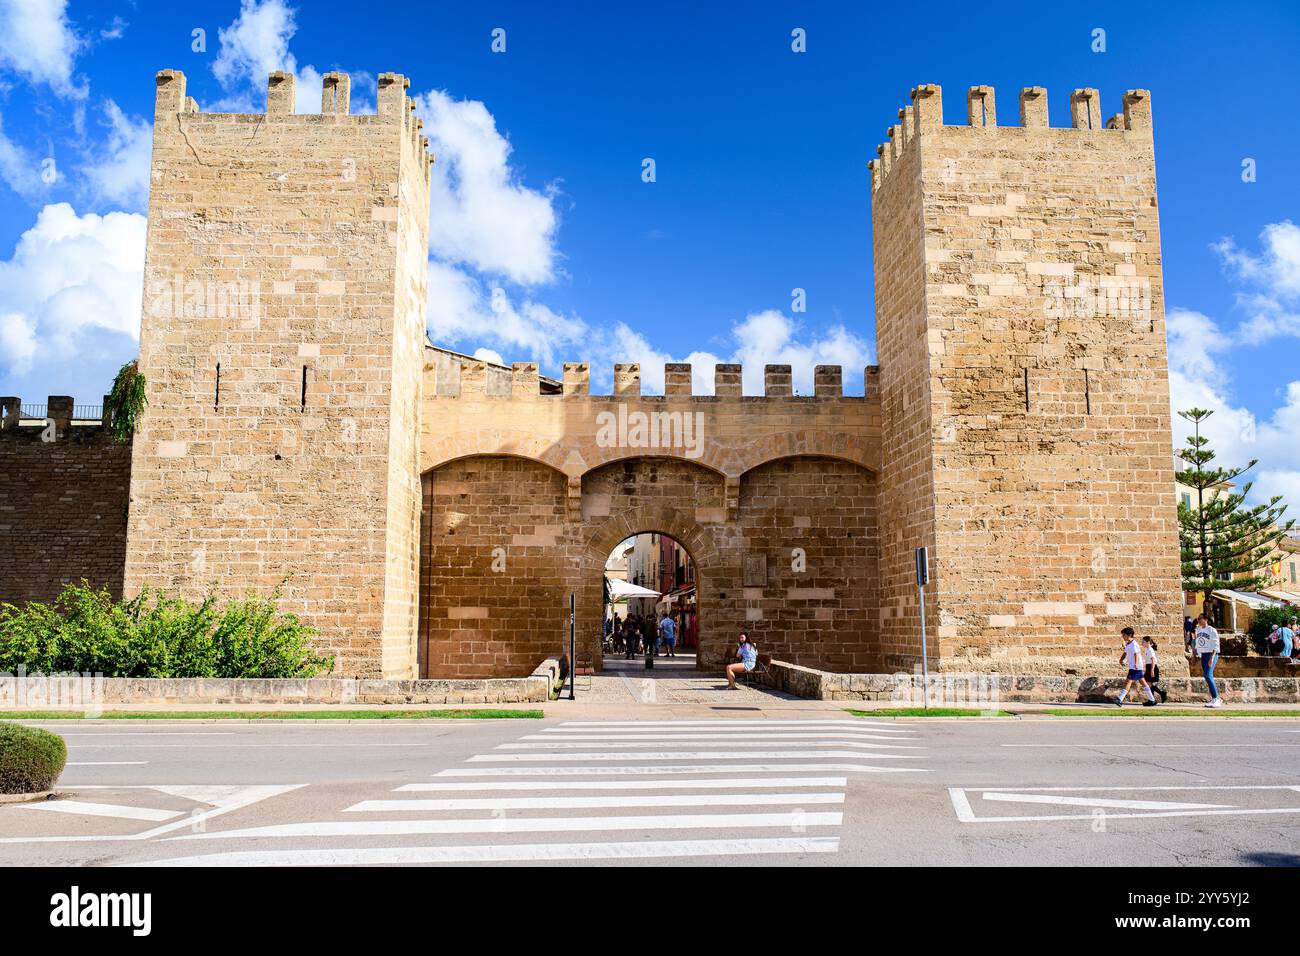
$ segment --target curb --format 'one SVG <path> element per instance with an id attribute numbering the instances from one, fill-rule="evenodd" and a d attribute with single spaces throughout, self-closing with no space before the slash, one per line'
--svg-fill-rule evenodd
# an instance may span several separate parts
<path id="1" fill-rule="evenodd" d="M 58 791 L 52 790 L 18 794 L 0 794 L 0 805 L 39 801 L 53 798 L 58 795 Z"/>

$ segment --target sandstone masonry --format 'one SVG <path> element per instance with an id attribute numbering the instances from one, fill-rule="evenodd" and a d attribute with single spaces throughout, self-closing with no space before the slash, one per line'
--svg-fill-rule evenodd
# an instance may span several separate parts
<path id="1" fill-rule="evenodd" d="M 659 532 L 679 539 L 697 564 L 701 666 L 716 667 L 745 628 L 772 657 L 812 674 L 912 671 L 922 652 L 913 550 L 928 546 L 934 563 L 926 603 L 931 668 L 1068 680 L 1112 666 L 1121 625 L 1169 638 L 1177 634 L 1181 607 L 1150 100 L 1144 90 L 1125 93 L 1122 112 L 1103 125 L 1096 90 L 1071 94 L 1071 129 L 1049 128 L 1045 90 L 1021 91 L 1018 126 L 1000 126 L 992 88 L 969 90 L 964 124 L 945 125 L 939 87 L 918 86 L 871 165 L 878 365 L 860 371 L 863 395 L 845 395 L 843 369 L 818 367 L 813 395 L 794 395 L 789 366 L 766 366 L 762 396 L 742 394 L 740 366 L 717 365 L 711 389 L 696 388 L 690 365 L 667 366 L 664 395 L 642 394 L 639 365 L 615 366 L 613 395 L 592 395 L 587 363 L 565 363 L 560 381 L 540 376 L 535 362 L 503 366 L 435 348 L 423 340 L 430 161 L 401 75 L 381 74 L 377 115 L 350 115 L 347 75 L 325 76 L 321 115 L 294 115 L 291 74 L 271 76 L 266 115 L 199 114 L 177 71 L 159 73 L 140 362 L 151 400 L 132 449 L 124 592 L 150 585 L 190 595 L 284 589 L 284 606 L 318 628 L 342 675 L 370 679 L 523 679 L 567 647 L 569 594 L 576 595 L 579 656 L 600 666 L 603 565 L 612 548 L 634 533 Z M 21 446 L 19 466 L 51 477 L 112 454 L 85 442 L 72 452 Z"/>

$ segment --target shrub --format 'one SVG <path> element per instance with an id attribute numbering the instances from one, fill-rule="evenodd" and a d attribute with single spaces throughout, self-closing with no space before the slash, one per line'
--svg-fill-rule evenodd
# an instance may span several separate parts
<path id="1" fill-rule="evenodd" d="M 129 600 L 115 602 L 106 589 L 94 589 L 84 583 L 67 586 L 52 603 L 30 602 L 23 606 L 0 604 L 0 671 L 13 672 L 21 665 L 30 673 L 96 673 L 107 677 L 182 678 L 305 678 L 332 670 L 334 658 L 317 655 L 308 644 L 316 630 L 303 624 L 295 615 L 277 613 L 278 590 L 268 598 L 250 597 L 220 604 L 212 596 L 197 604 L 148 590 Z"/>
<path id="2" fill-rule="evenodd" d="M 1280 645 L 1271 645 L 1268 640 L 1268 635 L 1279 624 L 1288 623 L 1292 617 L 1300 616 L 1300 608 L 1287 605 L 1261 608 L 1254 611 L 1248 633 L 1252 647 L 1260 655 L 1277 654 Z"/>
<path id="3" fill-rule="evenodd" d="M 0 722 L 0 793 L 11 794 L 40 792 L 51 789 L 63 770 L 66 762 L 66 744 L 61 736 L 37 728 L 6 722 Z"/>

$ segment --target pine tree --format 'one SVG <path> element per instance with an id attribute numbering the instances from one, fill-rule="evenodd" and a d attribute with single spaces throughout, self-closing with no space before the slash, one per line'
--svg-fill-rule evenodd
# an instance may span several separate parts
<path id="1" fill-rule="evenodd" d="M 1176 473 L 1177 482 L 1193 489 L 1196 498 L 1191 507 L 1179 501 L 1180 553 L 1184 591 L 1200 593 L 1203 610 L 1212 592 L 1218 589 L 1254 590 L 1270 582 L 1267 575 L 1259 574 L 1278 545 L 1293 527 L 1294 521 L 1279 522 L 1286 509 L 1279 495 L 1262 504 L 1245 505 L 1253 483 L 1248 481 L 1238 490 L 1227 486 L 1259 463 L 1255 460 L 1240 468 L 1211 466 L 1216 456 L 1207 439 L 1201 436 L 1201 424 L 1214 413 L 1209 410 L 1194 408 L 1177 413 L 1194 425 L 1194 435 L 1187 437 L 1187 446 L 1177 452 L 1177 457 L 1190 466 Z"/>

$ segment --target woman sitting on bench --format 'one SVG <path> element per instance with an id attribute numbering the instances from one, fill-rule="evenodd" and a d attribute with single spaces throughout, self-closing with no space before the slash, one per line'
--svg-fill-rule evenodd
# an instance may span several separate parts
<path id="1" fill-rule="evenodd" d="M 735 655 L 737 662 L 728 664 L 725 669 L 729 689 L 737 689 L 736 678 L 739 673 L 753 671 L 757 661 L 757 648 L 745 632 L 741 632 L 740 639 Z"/>

